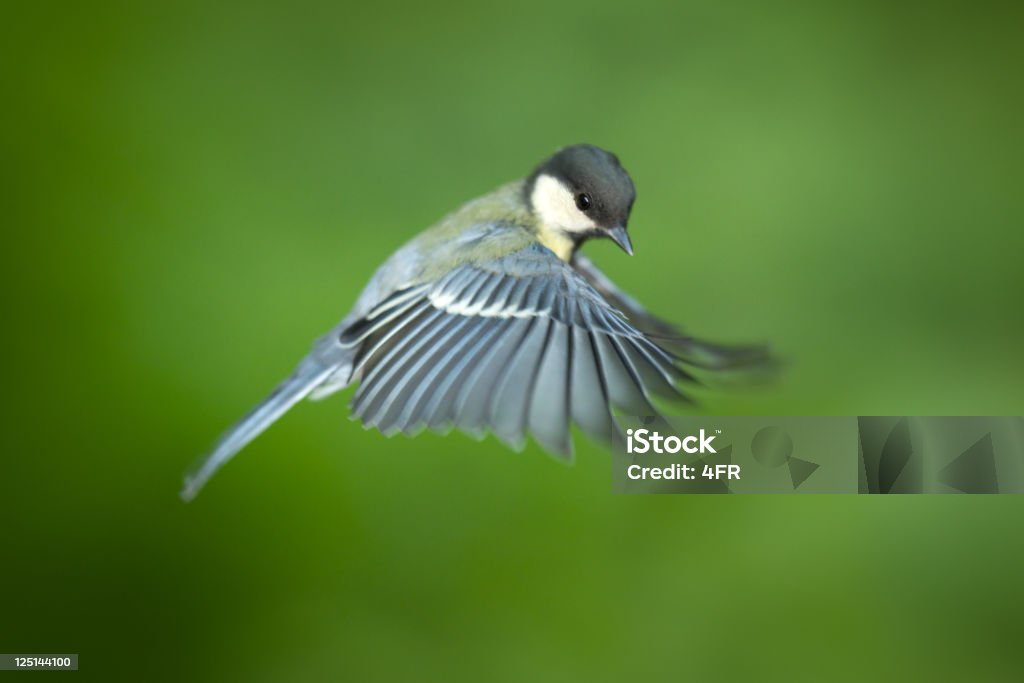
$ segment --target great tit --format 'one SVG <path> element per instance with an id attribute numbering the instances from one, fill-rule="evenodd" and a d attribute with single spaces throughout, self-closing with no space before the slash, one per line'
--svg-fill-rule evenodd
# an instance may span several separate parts
<path id="1" fill-rule="evenodd" d="M 572 457 L 571 422 L 595 439 L 609 442 L 616 432 L 615 411 L 630 415 L 658 415 L 651 398 L 685 399 L 676 385 L 694 379 L 684 366 L 718 369 L 758 363 L 767 356 L 761 346 L 725 347 L 685 336 L 616 287 L 578 248 L 590 238 L 607 237 L 628 254 L 634 253 L 626 226 L 635 200 L 635 185 L 615 155 L 597 147 L 583 144 L 562 148 L 529 174 L 465 205 L 399 249 L 376 271 L 348 315 L 316 344 L 288 379 L 225 433 L 213 449 L 185 479 L 182 497 L 190 500 L 221 466 L 302 398 L 320 399 L 354 384 L 359 385 L 351 401 L 352 416 L 387 435 L 456 428 L 479 438 L 489 431 L 515 449 L 523 447 L 527 433 L 554 455 Z"/>

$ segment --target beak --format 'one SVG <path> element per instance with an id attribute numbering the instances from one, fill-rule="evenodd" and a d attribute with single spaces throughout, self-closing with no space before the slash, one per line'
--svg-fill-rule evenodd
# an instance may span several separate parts
<path id="1" fill-rule="evenodd" d="M 633 255 L 633 247 L 624 225 L 618 225 L 607 231 L 608 237 L 614 242 L 626 253 L 631 256 Z"/>

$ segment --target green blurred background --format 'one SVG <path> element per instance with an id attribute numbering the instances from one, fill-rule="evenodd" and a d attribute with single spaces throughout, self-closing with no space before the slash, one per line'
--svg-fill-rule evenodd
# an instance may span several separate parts
<path id="1" fill-rule="evenodd" d="M 771 341 L 791 365 L 776 386 L 704 393 L 700 409 L 710 414 L 1023 414 L 1024 246 L 1021 8 L 1018 3 L 519 2 L 492 7 L 448 0 L 430 3 L 9 3 L 3 11 L 1 120 L 5 387 L 0 507 L 0 652 L 80 652 L 83 676 L 103 680 L 606 680 L 639 677 L 841 680 L 917 679 L 1008 680 L 1019 677 L 1024 503 L 1021 497 L 613 496 L 608 453 L 579 439 L 575 467 L 564 467 L 531 446 L 521 455 L 458 435 L 386 439 L 347 420 L 345 398 L 300 406 L 242 454 L 189 506 L 176 498 L 181 474 L 224 428 L 289 372 L 314 338 L 339 320 L 377 264 L 406 239 L 457 205 L 527 171 L 558 146 L 586 140 L 618 152 L 639 187 L 630 260 L 605 243 L 587 247 L 607 272 L 651 307 L 706 337 Z"/>

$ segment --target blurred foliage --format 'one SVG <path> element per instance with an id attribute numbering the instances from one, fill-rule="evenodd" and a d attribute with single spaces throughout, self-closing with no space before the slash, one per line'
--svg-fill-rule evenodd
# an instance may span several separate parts
<path id="1" fill-rule="evenodd" d="M 522 174 L 560 145 L 586 140 L 618 152 L 639 186 L 632 260 L 603 243 L 587 250 L 637 298 L 696 333 L 724 340 L 770 340 L 790 364 L 777 386 L 702 393 L 700 410 L 713 414 L 1022 414 L 1022 152 L 1021 11 L 1019 3 L 604 2 L 436 3 L 136 3 L 8 3 L 0 33 L 1 121 L 6 382 L 0 498 L 0 649 L 6 652 L 80 652 L 83 676 L 104 680 L 609 680 L 669 674 L 696 680 L 780 677 L 789 680 L 1006 679 L 1020 673 L 1020 497 L 630 497 L 610 495 L 609 454 L 579 439 L 576 467 L 563 467 L 532 446 L 522 455 L 459 435 L 385 439 L 348 421 L 343 399 L 301 406 L 247 450 L 190 506 L 176 499 L 180 474 L 216 435 L 286 374 L 316 336 L 339 320 L 377 264 L 406 239 L 464 201 Z"/>

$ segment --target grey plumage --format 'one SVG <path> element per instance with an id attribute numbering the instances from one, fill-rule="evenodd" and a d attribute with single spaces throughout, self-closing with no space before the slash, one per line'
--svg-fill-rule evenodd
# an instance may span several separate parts
<path id="1" fill-rule="evenodd" d="M 351 405 L 353 416 L 386 434 L 457 428 L 478 438 L 490 432 L 513 448 L 521 448 L 529 434 L 549 452 L 571 458 L 570 424 L 576 423 L 592 439 L 608 443 L 618 435 L 614 414 L 656 414 L 653 398 L 687 399 L 677 385 L 695 380 L 681 365 L 730 368 L 765 360 L 763 347 L 721 347 L 684 336 L 615 287 L 577 248 L 589 237 L 609 236 L 629 252 L 625 228 L 635 194 L 631 180 L 613 155 L 588 145 L 565 149 L 542 164 L 526 180 L 514 182 L 470 203 L 399 250 L 378 269 L 347 317 L 319 341 L 289 379 L 229 431 L 186 480 L 182 496 L 189 500 L 216 470 L 292 406 L 307 396 L 317 400 L 357 382 Z"/>

